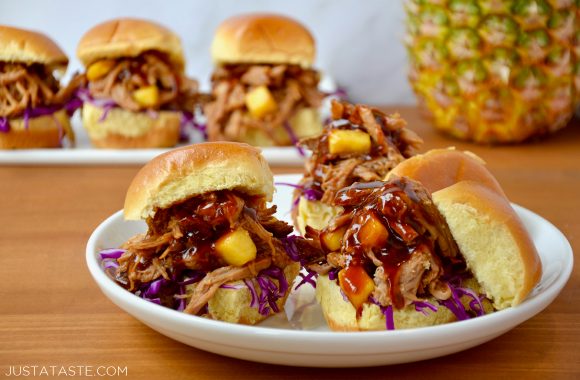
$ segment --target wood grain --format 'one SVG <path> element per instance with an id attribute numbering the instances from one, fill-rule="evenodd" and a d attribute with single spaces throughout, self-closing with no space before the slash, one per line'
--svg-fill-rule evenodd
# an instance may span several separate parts
<path id="1" fill-rule="evenodd" d="M 86 269 L 84 255 L 85 244 L 92 230 L 105 218 L 122 207 L 125 192 L 139 166 L 2 166 L 0 172 L 0 377 L 13 365 L 104 365 L 127 366 L 129 379 L 173 379 L 276 378 L 280 379 L 311 378 L 409 378 L 424 377 L 449 379 L 452 374 L 463 374 L 471 378 L 516 377 L 537 378 L 578 378 L 580 374 L 580 272 L 575 269 L 569 282 L 559 297 L 545 311 L 506 334 L 486 344 L 448 357 L 402 365 L 362 369 L 314 369 L 281 367 L 241 361 L 204 352 L 173 341 L 153 331 L 123 312 L 102 295 Z M 453 146 L 472 151 L 484 158 L 513 201 L 540 214 L 553 223 L 566 235 L 575 251 L 580 250 L 580 121 L 573 122 L 568 128 L 542 141 L 516 146 L 478 146 L 453 140 L 434 132 L 412 106 L 398 108 L 410 126 L 425 139 L 425 148 Z M 300 168 L 273 168 L 276 173 L 299 172 Z"/>

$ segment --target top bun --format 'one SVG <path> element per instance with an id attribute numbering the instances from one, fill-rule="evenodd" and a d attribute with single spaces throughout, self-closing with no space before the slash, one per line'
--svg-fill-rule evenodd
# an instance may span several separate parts
<path id="1" fill-rule="evenodd" d="M 146 219 L 154 215 L 156 209 L 169 207 L 173 204 L 207 192 L 230 189 L 239 191 L 252 196 L 264 196 L 267 200 L 271 201 L 274 189 L 272 172 L 258 149 L 245 144 L 229 142 L 208 142 L 191 145 L 173 150 L 156 157 L 144 166 L 137 174 L 130 185 L 125 198 L 124 211 L 125 219 L 130 220 Z"/>
<path id="2" fill-rule="evenodd" d="M 229 18 L 218 27 L 211 46 L 211 55 L 216 64 L 261 63 L 272 64 L 296 64 L 306 68 L 312 66 L 315 58 L 315 42 L 313 37 L 303 25 L 292 19 L 284 16 L 272 14 L 248 14 Z"/>
<path id="3" fill-rule="evenodd" d="M 20 62 L 28 64 L 37 63 L 49 66 L 59 66 L 66 67 L 68 64 L 68 58 L 58 45 L 44 34 L 38 32 L 6 26 L 0 26 L 0 61 L 9 62 Z"/>
<path id="4" fill-rule="evenodd" d="M 521 303 L 540 279 L 542 270 L 539 255 L 526 229 L 506 198 L 482 184 L 471 181 L 462 181 L 432 194 L 433 200 L 446 221 L 468 267 L 496 308 L 503 309 Z"/>
<path id="5" fill-rule="evenodd" d="M 393 170 L 389 172 L 386 178 L 388 180 L 394 177 L 407 177 L 419 182 L 431 193 L 432 193 L 450 186 L 460 181 L 475 181 L 505 197 L 505 193 L 496 179 L 486 167 L 483 159 L 470 152 L 464 152 L 458 151 L 453 148 L 446 149 L 434 149 L 429 151 L 424 154 L 414 156 L 398 164 Z"/>
<path id="6" fill-rule="evenodd" d="M 77 47 L 77 56 L 86 67 L 95 61 L 108 58 L 135 57 L 146 51 L 153 50 L 168 54 L 170 61 L 182 70 L 185 64 L 181 42 L 178 36 L 163 26 L 154 22 L 146 20 L 129 18 L 120 18 L 104 22 L 95 26 L 83 35 Z"/>

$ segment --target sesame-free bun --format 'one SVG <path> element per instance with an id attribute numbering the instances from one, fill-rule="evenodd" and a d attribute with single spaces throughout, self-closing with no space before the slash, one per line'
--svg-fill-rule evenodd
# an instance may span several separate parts
<path id="1" fill-rule="evenodd" d="M 315 41 L 309 31 L 301 24 L 295 20 L 281 15 L 271 14 L 254 13 L 232 17 L 224 21 L 217 29 L 211 46 L 211 55 L 214 62 L 218 64 L 258 63 L 275 64 L 295 64 L 304 67 L 311 67 L 315 58 Z"/>
<path id="2" fill-rule="evenodd" d="M 294 223 L 301 235 L 305 235 L 307 225 L 319 231 L 325 228 L 334 217 L 338 216 L 342 212 L 343 208 L 339 206 L 332 206 L 317 200 L 309 200 L 304 197 L 300 196 L 297 207 L 294 208 L 295 215 L 293 215 Z"/>
<path id="3" fill-rule="evenodd" d="M 389 172 L 386 178 L 388 180 L 395 177 L 407 177 L 419 182 L 431 193 L 452 185 L 460 181 L 467 180 L 475 181 L 489 188 L 505 197 L 505 194 L 497 180 L 486 167 L 483 160 L 471 152 L 463 152 L 451 148 L 447 149 L 434 149 L 429 151 L 424 154 L 414 156 L 404 161 L 399 164 Z"/>
<path id="4" fill-rule="evenodd" d="M 367 302 L 362 305 L 362 312 L 358 318 L 356 310 L 349 300 L 344 298 L 340 287 L 335 280 L 330 280 L 327 275 L 321 275 L 317 277 L 316 290 L 316 298 L 322 309 L 323 314 L 329 327 L 335 331 L 355 331 L 386 330 L 386 322 L 385 317 L 377 305 Z M 409 305 L 402 309 L 393 309 L 393 316 L 395 329 L 404 329 L 442 324 L 452 322 L 456 320 L 455 315 L 445 307 L 438 307 L 436 312 L 429 309 L 425 309 L 426 315 L 416 311 L 414 305 Z M 436 300 L 431 300 L 432 304 L 437 304 Z"/>
<path id="5" fill-rule="evenodd" d="M 517 305 L 523 301 L 540 279 L 542 271 L 539 255 L 525 227 L 506 198 L 482 184 L 471 181 L 461 181 L 454 185 L 433 193 L 434 202 L 445 219 L 456 242 L 469 268 L 497 309 L 502 309 Z"/>
<path id="6" fill-rule="evenodd" d="M 68 58 L 59 46 L 51 39 L 42 33 L 13 27 L 0 25 L 0 61 L 9 62 L 20 62 L 28 64 L 37 63 L 48 66 L 61 67 L 65 68 L 68 64 Z"/>
<path id="7" fill-rule="evenodd" d="M 184 57 L 180 38 L 167 28 L 157 23 L 147 20 L 131 18 L 118 18 L 101 23 L 95 26 L 83 35 L 77 47 L 77 56 L 86 67 L 97 60 L 109 58 L 135 57 L 146 51 L 152 50 L 166 53 L 174 64 L 181 70 L 184 66 Z"/>
<path id="8" fill-rule="evenodd" d="M 65 110 L 60 110 L 52 115 L 48 115 L 30 118 L 28 122 L 28 128 L 25 128 L 24 118 L 15 118 L 9 119 L 10 128 L 9 132 L 0 132 L 0 149 L 19 149 L 42 148 L 60 148 L 62 138 L 66 135 L 74 144 L 74 136 L 71 129 L 70 120 Z"/>
<path id="9" fill-rule="evenodd" d="M 263 315 L 259 313 L 258 308 L 250 306 L 251 302 L 251 293 L 243 281 L 237 281 L 228 283 L 229 287 L 220 287 L 208 302 L 208 315 L 213 319 L 234 323 L 253 325 L 267 318 L 270 315 Z M 284 305 L 290 292 L 294 285 L 292 285 L 300 270 L 300 265 L 293 262 L 284 268 L 284 275 L 289 285 L 288 289 L 285 295 L 275 302 L 280 310 L 284 310 Z M 257 285 L 255 290 L 260 291 Z"/>
<path id="10" fill-rule="evenodd" d="M 178 143 L 180 134 L 181 113 L 176 111 L 156 111 L 154 116 L 144 112 L 135 112 L 118 108 L 110 109 L 103 120 L 102 117 L 104 110 L 89 103 L 84 103 L 82 110 L 82 117 L 83 125 L 87 132 L 94 147 L 101 148 L 127 149 L 146 148 L 162 148 L 173 147 Z"/>
<path id="11" fill-rule="evenodd" d="M 209 142 L 190 145 L 176 149 L 156 157 L 144 166 L 135 177 L 130 185 L 126 195 L 124 209 L 125 219 L 130 220 L 145 219 L 154 215 L 155 211 L 159 208 L 163 209 L 194 196 L 213 191 L 224 190 L 236 190 L 252 196 L 264 196 L 269 202 L 272 198 L 274 189 L 272 172 L 259 150 L 246 144 L 229 142 Z"/>

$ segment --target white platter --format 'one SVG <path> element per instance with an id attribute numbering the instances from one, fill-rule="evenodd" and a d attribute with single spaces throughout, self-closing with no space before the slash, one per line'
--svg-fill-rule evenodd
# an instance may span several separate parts
<path id="1" fill-rule="evenodd" d="M 573 254 L 567 239 L 556 227 L 538 215 L 524 208 L 514 205 L 516 211 L 529 231 L 540 254 L 543 267 L 542 279 L 527 299 L 518 306 L 478 318 L 437 326 L 405 330 L 350 333 L 341 333 L 329 331 L 314 299 L 312 287 L 302 286 L 290 296 L 286 306 L 286 313 L 273 317 L 257 326 L 236 325 L 185 314 L 148 302 L 130 293 L 113 282 L 101 269 L 98 252 L 106 248 L 117 247 L 130 237 L 145 230 L 144 222 L 125 222 L 120 211 L 114 214 L 95 229 L 87 244 L 86 259 L 91 274 L 103 293 L 122 309 L 155 330 L 182 343 L 204 350 L 227 356 L 259 362 L 297 366 L 326 367 L 355 367 L 381 365 L 410 362 L 447 355 L 476 346 L 499 336 L 539 313 L 554 300 L 568 280 L 573 266 Z M 279 185 L 273 202 L 279 206 L 278 218 L 289 221 L 292 188 Z M 276 176 L 276 182 L 296 183 L 300 177 L 294 175 Z"/>

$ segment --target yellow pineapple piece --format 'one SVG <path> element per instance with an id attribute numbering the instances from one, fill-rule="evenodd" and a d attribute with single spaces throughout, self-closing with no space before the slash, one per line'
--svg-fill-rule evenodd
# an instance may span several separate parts
<path id="1" fill-rule="evenodd" d="M 242 228 L 238 228 L 229 232 L 220 238 L 215 244 L 215 249 L 220 256 L 230 265 L 237 266 L 242 266 L 256 258 L 257 250 L 255 245 L 250 236 L 248 231 Z"/>
<path id="2" fill-rule="evenodd" d="M 103 77 L 111 71 L 115 65 L 116 62 L 113 60 L 100 60 L 90 65 L 87 70 L 86 75 L 88 80 L 93 81 Z"/>
<path id="3" fill-rule="evenodd" d="M 368 247 L 380 247 L 385 245 L 389 234 L 387 229 L 379 219 L 373 214 L 369 214 L 365 221 L 363 223 L 358 234 L 359 239 L 362 244 Z"/>
<path id="4" fill-rule="evenodd" d="M 347 228 L 346 227 L 342 227 L 334 231 L 323 232 L 321 236 L 322 241 L 326 249 L 331 252 L 339 251 L 342 246 L 342 240 Z"/>
<path id="5" fill-rule="evenodd" d="M 247 94 L 245 98 L 246 107 L 247 107 L 251 115 L 256 118 L 261 118 L 266 115 L 277 110 L 278 107 L 276 102 L 271 93 L 267 87 L 263 85 L 255 88 L 249 92 Z"/>
<path id="6" fill-rule="evenodd" d="M 329 152 L 332 154 L 349 154 L 347 153 L 362 154 L 369 153 L 371 148 L 371 139 L 369 134 L 359 130 L 334 130 L 330 132 L 328 143 L 329 143 Z"/>
<path id="7" fill-rule="evenodd" d="M 153 107 L 158 105 L 159 101 L 159 91 L 157 87 L 152 85 L 144 87 L 138 89 L 138 90 L 134 91 L 132 95 L 134 100 L 142 107 Z"/>
<path id="8" fill-rule="evenodd" d="M 363 267 L 359 266 L 350 266 L 338 272 L 339 285 L 353 306 L 358 310 L 368 299 L 374 290 L 375 286 L 373 280 L 365 271 Z"/>

